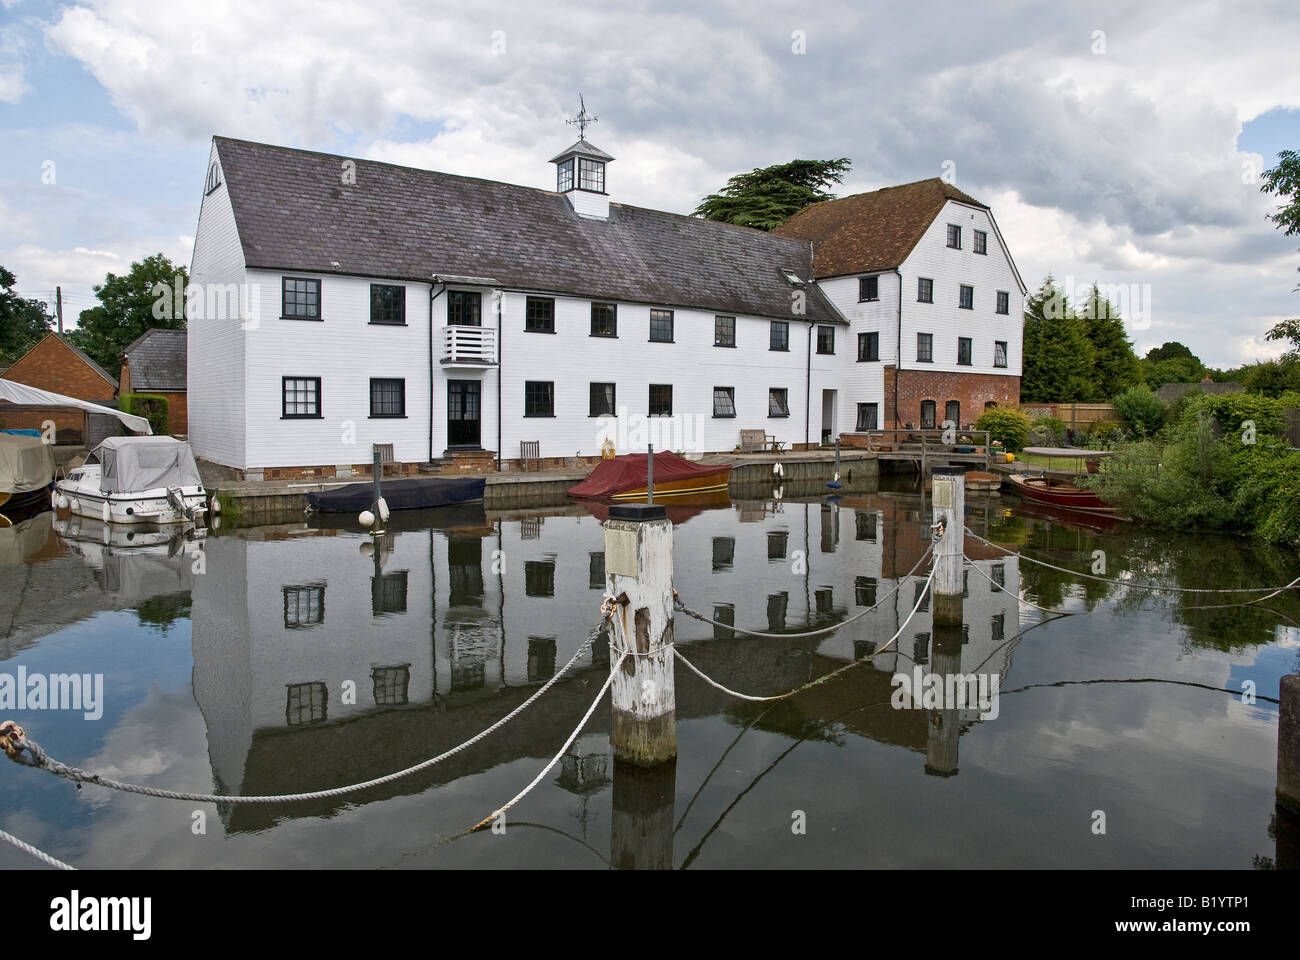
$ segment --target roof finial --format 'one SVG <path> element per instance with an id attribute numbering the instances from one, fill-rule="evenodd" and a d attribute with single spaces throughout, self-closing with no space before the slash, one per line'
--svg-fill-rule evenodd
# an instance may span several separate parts
<path id="1" fill-rule="evenodd" d="M 588 114 L 585 108 L 585 103 L 580 92 L 580 110 L 575 118 L 566 119 L 566 124 L 578 124 L 580 132 L 580 140 L 585 140 L 585 130 L 586 126 L 594 122 L 598 122 L 599 118 Z"/>

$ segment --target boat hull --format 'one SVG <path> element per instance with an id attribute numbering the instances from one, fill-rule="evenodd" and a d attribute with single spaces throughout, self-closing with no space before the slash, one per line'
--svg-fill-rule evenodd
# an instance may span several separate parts
<path id="1" fill-rule="evenodd" d="M 106 494 L 71 484 L 56 483 L 54 496 L 66 500 L 68 510 L 74 515 L 116 524 L 145 524 L 168 525 L 193 522 L 207 511 L 205 495 L 196 488 L 181 488 L 181 498 L 190 515 L 177 509 L 170 501 L 165 490 L 144 491 L 126 494 Z M 58 508 L 57 498 L 53 505 Z"/>
<path id="2" fill-rule="evenodd" d="M 1012 490 L 1027 500 L 1067 510 L 1100 514 L 1116 514 L 1117 508 L 1106 504 L 1091 490 L 1079 488 L 1069 481 L 1043 477 L 1026 477 L 1022 475 L 1014 475 L 1007 478 Z"/>
<path id="3" fill-rule="evenodd" d="M 695 477 L 664 481 L 656 480 L 654 494 L 656 498 L 671 498 L 701 495 L 727 491 L 731 466 L 727 465 L 712 473 Z M 638 488 L 616 493 L 609 498 L 614 501 L 637 501 L 646 499 L 648 493 L 647 486 L 643 484 Z"/>
<path id="4" fill-rule="evenodd" d="M 425 509 L 484 500 L 484 478 L 430 478 L 410 478 L 381 482 L 381 494 L 390 510 Z M 374 504 L 374 483 L 364 482 L 351 484 L 332 490 L 312 492 L 307 495 L 309 508 L 321 512 L 358 513 L 372 508 Z"/>

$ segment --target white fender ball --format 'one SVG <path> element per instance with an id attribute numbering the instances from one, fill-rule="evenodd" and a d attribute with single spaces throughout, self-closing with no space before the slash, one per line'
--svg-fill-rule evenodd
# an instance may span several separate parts
<path id="1" fill-rule="evenodd" d="M 371 511 L 367 510 L 360 513 L 358 519 L 359 523 L 364 527 L 368 529 L 374 525 L 375 521 L 375 516 Z"/>

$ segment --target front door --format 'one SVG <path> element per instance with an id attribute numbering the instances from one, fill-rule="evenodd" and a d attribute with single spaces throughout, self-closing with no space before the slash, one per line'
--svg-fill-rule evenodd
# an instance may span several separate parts
<path id="1" fill-rule="evenodd" d="M 481 448 L 481 381 L 473 380 L 448 380 L 448 446 L 452 448 Z"/>

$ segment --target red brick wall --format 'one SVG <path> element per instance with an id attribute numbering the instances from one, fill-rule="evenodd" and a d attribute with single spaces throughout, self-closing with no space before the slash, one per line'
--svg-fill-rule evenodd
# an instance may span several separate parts
<path id="1" fill-rule="evenodd" d="M 84 427 L 84 413 L 76 408 L 18 405 L 0 402 L 0 426 L 9 429 L 26 429 L 43 430 L 43 422 L 50 420 L 54 421 L 56 433 L 55 442 L 59 444 L 77 444 L 82 442 Z"/>
<path id="2" fill-rule="evenodd" d="M 40 389 L 110 406 L 114 404 L 115 388 L 87 364 L 55 334 L 49 334 L 5 372 L 5 379 Z M 56 441 L 60 443 L 81 443 L 84 427 L 84 413 L 77 408 L 34 406 L 19 406 L 0 403 L 0 421 L 8 428 L 41 430 L 43 421 L 52 420 L 56 423 Z"/>
<path id="3" fill-rule="evenodd" d="M 186 392 L 163 392 L 146 390 L 140 392 L 165 397 L 168 401 L 168 433 L 173 436 L 188 436 L 187 396 Z M 121 369 L 119 381 L 119 396 L 133 392 L 129 361 L 124 361 Z"/>
<path id="4" fill-rule="evenodd" d="M 991 400 L 1001 407 L 1019 404 L 1020 378 L 1014 376 L 934 371 L 903 370 L 898 377 L 898 425 L 902 426 L 909 422 L 920 428 L 922 400 L 933 400 L 936 405 L 936 428 L 945 420 L 945 409 L 947 401 L 956 400 L 961 404 L 960 427 L 975 422 Z M 894 402 L 895 368 L 891 365 L 884 368 L 884 407 L 881 428 L 895 427 Z"/>
<path id="5" fill-rule="evenodd" d="M 55 334 L 50 334 L 6 371 L 4 379 L 96 403 L 112 405 L 115 394 L 115 385 L 107 381 L 88 365 Z"/>

